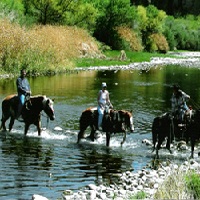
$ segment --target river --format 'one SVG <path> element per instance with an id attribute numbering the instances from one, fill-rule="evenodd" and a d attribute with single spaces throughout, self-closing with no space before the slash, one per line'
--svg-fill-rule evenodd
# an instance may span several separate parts
<path id="1" fill-rule="evenodd" d="M 31 86 L 33 95 L 43 94 L 55 99 L 54 107 L 56 116 L 56 120 L 48 123 L 46 117 L 42 115 L 42 123 L 43 131 L 40 137 L 37 134 L 36 128 L 31 126 L 26 137 L 23 134 L 24 124 L 16 121 L 11 133 L 7 132 L 0 132 L 0 166 L 1 170 L 0 179 L 0 198 L 4 200 L 24 200 L 31 199 L 32 194 L 40 194 L 52 200 L 60 198 L 63 191 L 67 189 L 76 191 L 91 183 L 98 184 L 105 183 L 103 184 L 117 183 L 116 175 L 127 170 L 134 171 L 141 170 L 145 165 L 150 165 L 154 156 L 151 151 L 151 147 L 142 143 L 143 139 L 147 139 L 151 140 L 151 128 L 154 117 L 170 110 L 170 98 L 172 94 L 171 87 L 173 83 L 178 83 L 184 91 L 191 96 L 191 100 L 188 104 L 195 102 L 198 105 L 200 101 L 200 85 L 198 80 L 200 72 L 198 68 L 177 67 L 171 66 L 153 68 L 148 71 L 137 70 L 123 71 L 83 71 L 47 77 L 42 77 L 28 78 Z M 97 95 L 103 81 L 107 83 L 111 101 L 115 109 L 133 110 L 135 130 L 134 133 L 128 133 L 126 141 L 122 148 L 120 144 L 122 137 L 121 133 L 112 137 L 109 149 L 105 144 L 105 136 L 103 133 L 96 142 L 91 142 L 87 140 L 83 140 L 79 145 L 76 143 L 79 124 L 79 118 L 82 111 L 88 107 L 97 105 Z M 0 95 L 1 101 L 7 95 L 11 94 L 16 92 L 15 79 L 0 79 Z M 161 150 L 161 161 L 170 160 L 176 162 L 181 162 L 189 157 L 190 151 L 176 152 L 171 156 L 167 151 Z"/>

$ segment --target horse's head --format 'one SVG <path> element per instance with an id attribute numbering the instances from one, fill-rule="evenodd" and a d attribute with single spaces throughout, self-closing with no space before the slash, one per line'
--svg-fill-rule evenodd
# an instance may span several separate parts
<path id="1" fill-rule="evenodd" d="M 46 114 L 47 114 L 50 119 L 50 120 L 54 120 L 55 119 L 55 115 L 53 106 L 54 100 L 51 100 L 49 97 L 48 99 L 45 95 L 43 102 L 43 109 Z"/>
<path id="2" fill-rule="evenodd" d="M 135 131 L 134 130 L 133 118 L 132 111 L 128 112 L 130 111 L 126 111 L 122 110 L 121 113 L 122 111 L 122 116 L 124 117 L 121 117 L 125 119 L 123 120 L 125 124 L 126 128 L 130 129 L 131 132 Z"/>

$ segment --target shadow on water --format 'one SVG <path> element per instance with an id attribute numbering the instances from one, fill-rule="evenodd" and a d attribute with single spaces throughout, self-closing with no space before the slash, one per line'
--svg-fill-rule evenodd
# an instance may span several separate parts
<path id="1" fill-rule="evenodd" d="M 131 161 L 127 161 L 123 159 L 123 154 L 120 154 L 120 150 L 119 152 L 115 152 L 115 151 L 108 147 L 103 146 L 99 146 L 92 144 L 87 145 L 83 144 L 79 144 L 78 147 L 81 153 L 80 167 L 80 171 L 81 170 L 87 171 L 86 172 L 85 176 L 88 177 L 95 176 L 96 178 L 95 183 L 98 184 L 106 183 L 109 184 L 117 182 L 116 175 L 122 172 L 122 169 L 131 170 L 132 168 L 132 163 Z"/>
<path id="2" fill-rule="evenodd" d="M 51 163 L 52 157 L 52 150 L 50 146 L 49 148 L 44 150 L 42 145 L 41 138 L 37 137 L 29 137 L 19 134 L 13 134 L 6 132 L 1 132 L 0 137 L 1 141 L 2 145 L 1 143 L 2 154 L 4 154 L 10 158 L 14 158 L 18 167 L 23 169 L 23 166 L 33 166 L 37 167 L 38 170 L 42 169 L 43 170 L 49 170 L 52 165 Z"/>

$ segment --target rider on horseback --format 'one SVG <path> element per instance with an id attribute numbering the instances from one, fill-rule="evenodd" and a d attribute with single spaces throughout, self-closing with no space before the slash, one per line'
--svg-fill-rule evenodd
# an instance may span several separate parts
<path id="1" fill-rule="evenodd" d="M 102 128 L 102 123 L 104 112 L 106 108 L 107 104 L 110 108 L 113 108 L 112 104 L 111 104 L 109 96 L 109 92 L 106 90 L 107 86 L 105 82 L 102 83 L 102 89 L 99 91 L 98 96 L 98 100 L 97 98 L 98 104 L 98 129 L 101 130 Z"/>
<path id="2" fill-rule="evenodd" d="M 178 124 L 182 124 L 184 120 L 184 116 L 186 112 L 186 111 L 190 110 L 189 109 L 186 103 L 190 98 L 190 96 L 186 94 L 186 93 L 182 91 L 178 85 L 173 85 L 173 94 L 171 99 L 172 107 L 172 113 L 175 118 L 178 118 Z"/>
<path id="3" fill-rule="evenodd" d="M 24 69 L 22 69 L 20 73 L 20 76 L 18 77 L 16 82 L 18 95 L 19 101 L 18 108 L 16 116 L 16 117 L 19 121 L 21 119 L 19 119 L 21 114 L 22 108 L 25 103 L 26 99 L 30 97 L 31 93 L 31 91 L 29 83 L 27 79 L 25 78 L 26 74 L 26 70 Z"/>

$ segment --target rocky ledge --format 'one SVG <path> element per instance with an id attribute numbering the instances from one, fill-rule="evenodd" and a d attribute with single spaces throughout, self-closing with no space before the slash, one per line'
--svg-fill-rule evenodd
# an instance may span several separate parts
<path id="1" fill-rule="evenodd" d="M 91 184 L 77 192 L 74 193 L 73 191 L 69 190 L 64 191 L 61 198 L 63 200 L 114 200 L 112 199 L 119 200 L 129 199 L 135 195 L 139 192 L 145 192 L 146 196 L 146 199 L 154 199 L 153 196 L 158 189 L 166 179 L 168 176 L 173 175 L 179 171 L 183 172 L 187 172 L 189 170 L 200 171 L 200 164 L 193 160 L 189 161 L 185 161 L 182 165 L 178 166 L 177 164 L 173 164 L 169 162 L 162 163 L 158 169 L 143 168 L 142 170 L 136 172 L 136 173 L 129 171 L 119 175 L 119 184 L 112 184 L 107 186 L 105 185 L 101 185 L 97 186 L 93 184 Z M 48 200 L 47 198 L 37 195 L 33 195 L 32 200 Z"/>

